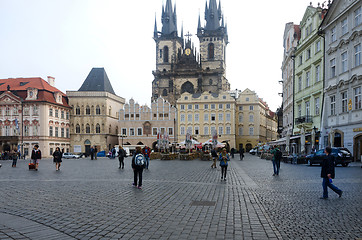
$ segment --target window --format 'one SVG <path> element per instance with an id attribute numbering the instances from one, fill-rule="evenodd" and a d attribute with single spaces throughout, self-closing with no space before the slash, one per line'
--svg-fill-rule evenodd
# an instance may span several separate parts
<path id="1" fill-rule="evenodd" d="M 86 115 L 90 115 L 90 108 L 87 104 L 86 109 Z"/>
<path id="2" fill-rule="evenodd" d="M 231 109 L 231 104 L 226 104 L 226 109 Z"/>
<path id="3" fill-rule="evenodd" d="M 180 120 L 181 122 L 185 122 L 185 115 L 183 114 L 180 115 Z"/>
<path id="4" fill-rule="evenodd" d="M 55 137 L 59 137 L 59 128 L 57 127 L 55 127 Z"/>
<path id="5" fill-rule="evenodd" d="M 208 135 L 209 133 L 209 127 L 208 126 L 204 126 L 204 135 Z"/>
<path id="6" fill-rule="evenodd" d="M 163 118 L 163 113 L 159 113 L 159 118 Z M 139 114 L 137 114 L 136 113 L 136 118 L 137 116 L 138 115 L 139 118 Z"/>
<path id="7" fill-rule="evenodd" d="M 220 113 L 218 115 L 218 121 L 223 121 L 223 115 L 224 114 Z"/>
<path id="8" fill-rule="evenodd" d="M 208 96 L 204 96 L 204 99 L 207 100 L 208 98 Z"/>
<path id="9" fill-rule="evenodd" d="M 192 105 L 190 104 L 188 104 L 188 110 L 191 110 L 192 109 Z"/>
<path id="10" fill-rule="evenodd" d="M 354 109 L 361 109 L 361 86 L 353 89 L 354 95 Z"/>
<path id="11" fill-rule="evenodd" d="M 231 114 L 230 113 L 226 113 L 226 121 L 231 121 Z"/>
<path id="12" fill-rule="evenodd" d="M 310 85 L 310 71 L 306 72 L 306 87 L 309 87 Z"/>
<path id="13" fill-rule="evenodd" d="M 69 138 L 70 137 L 69 132 L 69 128 L 66 128 L 66 138 Z"/>
<path id="14" fill-rule="evenodd" d="M 129 130 L 130 136 L 134 136 L 135 134 L 135 129 L 134 128 L 130 128 Z"/>
<path id="15" fill-rule="evenodd" d="M 320 98 L 318 97 L 316 98 L 315 99 L 315 115 L 319 115 L 320 111 Z"/>
<path id="16" fill-rule="evenodd" d="M 347 92 L 343 92 L 342 94 L 341 92 L 342 106 L 342 113 L 347 112 Z"/>
<path id="17" fill-rule="evenodd" d="M 301 91 L 302 87 L 302 78 L 303 77 L 299 76 L 298 81 L 298 91 Z"/>
<path id="18" fill-rule="evenodd" d="M 182 126 L 180 128 L 180 133 L 181 135 L 185 135 L 185 128 L 186 127 Z"/>
<path id="19" fill-rule="evenodd" d="M 76 108 L 76 115 L 80 115 L 80 107 L 78 105 Z"/>
<path id="20" fill-rule="evenodd" d="M 34 116 L 38 116 L 39 114 L 39 110 L 38 106 L 34 105 L 33 108 L 33 114 Z"/>
<path id="21" fill-rule="evenodd" d="M 10 116 L 10 107 L 6 107 L 5 110 L 5 114 L 6 116 Z"/>
<path id="22" fill-rule="evenodd" d="M 211 109 L 215 109 L 215 104 L 211 104 Z"/>
<path id="23" fill-rule="evenodd" d="M 209 43 L 208 46 L 208 59 L 214 59 L 214 44 L 213 43 Z"/>
<path id="24" fill-rule="evenodd" d="M 188 100 L 188 96 L 186 96 L 185 95 L 184 100 Z"/>
<path id="25" fill-rule="evenodd" d="M 187 129 L 187 133 L 192 134 L 192 126 L 188 126 Z"/>
<path id="26" fill-rule="evenodd" d="M 158 129 L 156 128 L 152 128 L 152 135 L 156 136 L 158 133 Z"/>
<path id="27" fill-rule="evenodd" d="M 239 127 L 239 135 L 242 136 L 243 134 L 243 128 L 241 127 Z"/>
<path id="28" fill-rule="evenodd" d="M 164 46 L 163 51 L 163 62 L 165 63 L 169 62 L 169 50 L 167 46 Z"/>
<path id="29" fill-rule="evenodd" d="M 332 42 L 336 41 L 336 27 L 333 27 L 331 30 L 331 37 L 330 41 Z"/>
<path id="30" fill-rule="evenodd" d="M 239 114 L 239 123 L 242 122 L 243 122 L 243 115 L 241 114 Z"/>
<path id="31" fill-rule="evenodd" d="M 54 154 L 53 153 L 53 148 L 48 149 L 50 150 L 50 155 Z"/>
<path id="32" fill-rule="evenodd" d="M 142 128 L 137 128 L 137 134 L 138 136 L 142 136 L 143 135 L 142 132 Z"/>
<path id="33" fill-rule="evenodd" d="M 341 54 L 341 71 L 342 73 L 347 71 L 347 64 L 348 66 L 347 57 L 347 52 L 345 52 Z"/>
<path id="34" fill-rule="evenodd" d="M 216 119 L 216 118 L 215 114 L 211 114 L 211 121 L 215 121 Z"/>
<path id="35" fill-rule="evenodd" d="M 67 110 L 66 115 L 66 120 L 69 120 L 69 112 Z"/>
<path id="36" fill-rule="evenodd" d="M 24 114 L 24 115 L 28 116 L 29 114 L 29 106 L 25 106 L 23 110 Z"/>
<path id="37" fill-rule="evenodd" d="M 317 67 L 316 65 L 315 72 L 315 76 L 316 82 L 319 82 L 320 80 L 320 65 L 318 65 Z"/>
<path id="38" fill-rule="evenodd" d="M 348 30 L 347 19 L 348 18 L 346 18 L 342 20 L 341 23 L 341 29 L 342 35 L 346 34 Z"/>
<path id="39" fill-rule="evenodd" d="M 188 114 L 187 116 L 187 120 L 188 122 L 192 122 L 192 114 Z"/>
<path id="40" fill-rule="evenodd" d="M 205 110 L 208 109 L 209 105 L 207 104 L 205 104 L 204 107 Z"/>
<path id="41" fill-rule="evenodd" d="M 306 58 L 307 60 L 310 59 L 311 55 L 311 49 L 310 48 L 306 50 Z"/>
<path id="42" fill-rule="evenodd" d="M 76 133 L 80 133 L 80 125 L 78 123 L 76 126 Z"/>
<path id="43" fill-rule="evenodd" d="M 172 136 L 173 134 L 173 128 L 168 128 L 168 135 Z"/>
<path id="44" fill-rule="evenodd" d="M 246 97 L 246 101 L 248 102 L 250 100 L 249 97 Z"/>
<path id="45" fill-rule="evenodd" d="M 90 133 L 90 125 L 88 124 L 86 124 L 86 133 Z"/>
<path id="46" fill-rule="evenodd" d="M 185 105 L 181 104 L 180 107 L 181 110 L 184 110 L 185 109 Z"/>
<path id="47" fill-rule="evenodd" d="M 254 110 L 253 106 L 249 106 L 249 110 Z"/>
<path id="48" fill-rule="evenodd" d="M 231 128 L 232 127 L 228 126 L 226 128 L 226 134 L 231 134 Z"/>
<path id="49" fill-rule="evenodd" d="M 335 113 L 335 95 L 331 96 L 330 97 L 330 115 L 335 115 L 336 111 Z"/>
<path id="50" fill-rule="evenodd" d="M 198 110 L 199 109 L 199 105 L 197 104 L 195 104 L 195 110 Z"/>
<path id="51" fill-rule="evenodd" d="M 209 121 L 209 116 L 206 112 L 204 115 L 204 121 L 207 122 Z"/>
<path id="52" fill-rule="evenodd" d="M 218 130 L 220 135 L 224 134 L 223 133 L 223 126 L 219 126 Z"/>
<path id="53" fill-rule="evenodd" d="M 100 107 L 98 104 L 96 107 L 96 115 L 100 115 L 101 114 Z"/>
<path id="54" fill-rule="evenodd" d="M 250 114 L 249 117 L 249 122 L 254 122 L 254 118 L 253 114 Z"/>
<path id="55" fill-rule="evenodd" d="M 55 117 L 58 118 L 59 118 L 59 110 L 57 108 L 55 111 Z"/>
<path id="56" fill-rule="evenodd" d="M 53 135 L 53 127 L 51 126 L 49 126 L 49 136 L 52 137 Z"/>
<path id="57" fill-rule="evenodd" d="M 255 128 L 251 127 L 249 129 L 249 135 L 253 136 L 254 134 L 254 129 Z"/>
<path id="58" fill-rule="evenodd" d="M 199 114 L 195 114 L 195 122 L 199 122 Z"/>
<path id="59" fill-rule="evenodd" d="M 301 117 L 301 104 L 299 104 L 298 107 L 298 117 Z"/>
<path id="60" fill-rule="evenodd" d="M 222 99 L 226 99 L 226 96 L 224 95 L 223 94 Z"/>
<path id="61" fill-rule="evenodd" d="M 18 115 L 18 110 L 17 106 L 14 106 L 13 109 L 13 115 L 16 116 Z M 0 113 L 1 115 L 1 111 Z"/>
<path id="62" fill-rule="evenodd" d="M 199 135 L 199 127 L 197 126 L 196 125 L 194 130 L 196 131 L 194 131 L 195 135 Z"/>
<path id="63" fill-rule="evenodd" d="M 64 128 L 61 128 L 61 136 L 63 139 L 65 135 L 65 131 Z"/>
<path id="64" fill-rule="evenodd" d="M 361 7 L 358 8 L 358 9 L 354 11 L 354 25 L 355 27 L 361 24 L 362 20 L 361 11 Z"/>
<path id="65" fill-rule="evenodd" d="M 64 111 L 61 111 L 61 119 L 64 119 Z"/>
<path id="66" fill-rule="evenodd" d="M 306 116 L 310 116 L 310 103 L 311 102 L 307 101 L 305 103 L 305 110 Z"/>
<path id="67" fill-rule="evenodd" d="M 96 133 L 100 133 L 100 126 L 97 122 L 96 127 Z"/>
<path id="68" fill-rule="evenodd" d="M 302 55 L 300 55 L 299 58 L 299 65 L 302 65 L 302 61 L 303 61 Z"/>
<path id="69" fill-rule="evenodd" d="M 361 44 L 359 44 L 355 46 L 354 49 L 355 55 L 354 59 L 355 67 L 356 67 L 360 65 L 361 65 Z"/>
<path id="70" fill-rule="evenodd" d="M 242 111 L 243 110 L 243 106 L 239 106 L 239 111 Z"/>
<path id="71" fill-rule="evenodd" d="M 219 109 L 223 109 L 223 104 L 219 104 L 218 107 Z"/>
<path id="72" fill-rule="evenodd" d="M 321 41 L 320 40 L 316 42 L 316 53 L 318 53 L 321 49 Z"/>
<path id="73" fill-rule="evenodd" d="M 331 78 L 336 76 L 336 68 L 335 64 L 336 64 L 335 58 L 334 58 L 330 60 L 330 76 Z"/>

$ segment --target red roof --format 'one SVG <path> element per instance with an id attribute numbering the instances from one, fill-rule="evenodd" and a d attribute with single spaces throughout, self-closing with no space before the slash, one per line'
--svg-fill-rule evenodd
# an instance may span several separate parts
<path id="1" fill-rule="evenodd" d="M 58 89 L 52 86 L 47 82 L 38 76 L 37 78 L 16 78 L 0 79 L 0 92 L 6 92 L 9 85 L 11 91 L 16 91 L 16 95 L 17 95 L 23 99 L 27 98 L 27 88 L 33 88 L 38 89 L 38 98 L 35 100 L 27 100 L 27 102 L 41 101 L 50 102 L 48 103 L 59 104 L 55 101 L 54 94 L 56 92 L 60 92 L 63 96 L 62 100 L 65 107 L 69 107 L 67 98 L 65 94 Z"/>

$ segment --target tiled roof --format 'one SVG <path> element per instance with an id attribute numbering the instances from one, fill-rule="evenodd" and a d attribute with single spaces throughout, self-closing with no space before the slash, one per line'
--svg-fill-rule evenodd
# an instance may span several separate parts
<path id="1" fill-rule="evenodd" d="M 81 87 L 78 91 L 103 91 L 111 93 L 115 95 L 115 93 L 109 80 L 104 68 L 92 68 L 92 69 L 86 79 L 83 83 Z"/>
<path id="2" fill-rule="evenodd" d="M 27 88 L 33 88 L 38 89 L 38 98 L 35 100 L 26 100 L 26 102 L 30 102 L 43 101 L 55 104 L 58 104 L 54 97 L 54 92 L 60 92 L 62 95 L 63 106 L 69 107 L 67 98 L 65 94 L 58 89 L 52 86 L 47 82 L 38 76 L 37 78 L 16 78 L 0 79 L 0 93 L 8 91 L 8 86 L 10 87 L 10 91 L 14 94 L 20 97 L 25 100 L 27 96 Z"/>

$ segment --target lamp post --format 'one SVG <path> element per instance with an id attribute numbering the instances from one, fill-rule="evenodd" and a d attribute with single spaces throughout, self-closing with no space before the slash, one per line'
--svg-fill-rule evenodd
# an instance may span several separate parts
<path id="1" fill-rule="evenodd" d="M 121 134 L 121 145 L 123 149 L 123 138 L 126 138 L 128 136 Z"/>

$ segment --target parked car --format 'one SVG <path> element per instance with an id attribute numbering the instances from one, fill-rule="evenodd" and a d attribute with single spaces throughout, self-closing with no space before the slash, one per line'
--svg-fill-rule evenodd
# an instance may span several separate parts
<path id="1" fill-rule="evenodd" d="M 76 154 L 70 153 L 63 153 L 62 158 L 68 159 L 72 158 L 79 159 L 80 157 L 81 156 Z"/>
<path id="2" fill-rule="evenodd" d="M 347 148 L 339 147 L 332 147 L 332 153 L 331 153 L 335 158 L 335 164 L 336 166 L 340 164 L 344 167 L 347 167 L 350 162 L 352 162 L 352 155 L 348 149 Z M 316 152 L 312 154 L 306 156 L 309 165 L 311 166 L 314 164 L 321 164 L 326 155 L 324 152 L 324 149 L 321 149 Z"/>
<path id="3" fill-rule="evenodd" d="M 257 147 L 254 148 L 249 151 L 250 154 L 255 155 L 257 152 Z"/>

